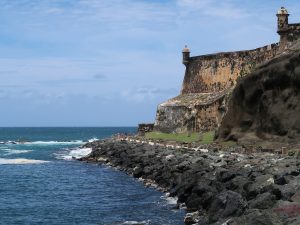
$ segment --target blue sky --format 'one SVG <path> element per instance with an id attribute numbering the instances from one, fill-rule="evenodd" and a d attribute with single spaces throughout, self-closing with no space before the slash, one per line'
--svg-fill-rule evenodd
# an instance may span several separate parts
<path id="1" fill-rule="evenodd" d="M 300 0 L 160 0 L 7 0 L 0 0 L 0 101 L 1 107 L 0 126 L 133 126 L 140 122 L 149 122 L 154 121 L 157 104 L 179 94 L 185 68 L 181 63 L 181 51 L 185 44 L 189 46 L 193 55 L 198 55 L 223 51 L 251 49 L 279 41 L 276 31 L 276 12 L 283 4 L 290 11 L 290 22 L 300 22 Z"/>

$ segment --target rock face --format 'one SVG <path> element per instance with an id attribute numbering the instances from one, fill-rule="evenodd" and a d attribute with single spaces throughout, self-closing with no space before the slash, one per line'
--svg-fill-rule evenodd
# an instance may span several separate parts
<path id="1" fill-rule="evenodd" d="M 224 117 L 217 135 L 219 139 L 232 140 L 238 140 L 245 141 L 258 138 L 263 139 L 268 139 L 277 138 L 277 140 L 290 142 L 294 140 L 299 140 L 300 136 L 300 58 L 300 51 L 293 51 L 292 53 L 284 54 L 260 66 L 251 74 L 240 80 L 233 92 L 228 108 L 228 112 Z"/>
<path id="2" fill-rule="evenodd" d="M 197 213 L 188 214 L 185 220 L 187 224 L 207 225 L 211 224 L 218 225 L 224 224 L 239 225 L 243 224 L 258 225 L 298 224 L 300 216 L 299 192 L 300 188 L 300 164 L 296 158 L 285 156 L 275 155 L 268 153 L 238 154 L 237 151 L 242 151 L 241 147 L 230 148 L 224 149 L 224 152 L 217 152 L 218 146 L 202 146 L 192 149 L 179 148 L 174 149 L 157 145 L 109 139 L 86 144 L 86 147 L 91 147 L 94 151 L 82 160 L 98 163 L 106 163 L 145 181 L 146 185 L 154 184 L 169 192 L 171 196 L 178 196 L 178 204 L 185 204 L 188 211 Z M 205 147 L 209 151 L 204 151 Z"/>

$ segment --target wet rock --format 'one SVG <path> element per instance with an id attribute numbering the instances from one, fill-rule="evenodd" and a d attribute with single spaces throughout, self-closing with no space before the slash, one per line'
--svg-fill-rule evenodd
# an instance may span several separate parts
<path id="1" fill-rule="evenodd" d="M 191 225 L 196 223 L 199 222 L 199 212 L 197 211 L 192 213 L 187 213 L 184 219 L 185 224 L 187 225 Z"/>

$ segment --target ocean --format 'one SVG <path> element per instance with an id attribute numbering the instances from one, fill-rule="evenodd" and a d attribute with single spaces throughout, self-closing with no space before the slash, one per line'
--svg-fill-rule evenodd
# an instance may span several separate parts
<path id="1" fill-rule="evenodd" d="M 110 167 L 77 161 L 73 159 L 89 154 L 90 149 L 81 149 L 80 146 L 87 142 L 108 137 L 118 133 L 136 133 L 136 127 L 120 127 L 118 128 L 0 128 L 0 224 L 7 225 L 33 225 L 37 224 L 58 225 L 69 225 L 73 224 L 88 225 L 110 225 L 133 224 L 166 225 L 183 225 L 184 210 L 174 209 L 174 199 L 168 198 L 162 193 L 152 188 L 147 188 L 138 180 Z"/>

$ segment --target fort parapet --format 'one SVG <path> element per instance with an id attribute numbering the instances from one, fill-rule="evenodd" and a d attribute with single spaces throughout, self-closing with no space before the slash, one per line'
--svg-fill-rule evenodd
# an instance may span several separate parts
<path id="1" fill-rule="evenodd" d="M 256 66 L 273 58 L 280 52 L 287 48 L 296 40 L 300 37 L 300 24 L 288 24 L 289 13 L 283 6 L 277 13 L 277 23 L 278 27 L 277 32 L 280 36 L 280 42 L 276 43 L 252 50 L 231 52 L 223 52 L 215 54 L 196 56 L 190 57 L 190 50 L 186 45 L 182 52 L 183 56 L 183 63 L 186 67 L 185 74 L 180 95 L 159 105 L 157 111 L 155 125 L 154 129 L 165 132 L 205 131 L 215 129 L 219 126 L 223 116 L 226 111 L 227 97 L 240 78 L 250 73 Z"/>
<path id="2" fill-rule="evenodd" d="M 235 85 L 237 79 L 249 73 L 256 65 L 264 62 L 274 57 L 278 52 L 279 48 L 279 44 L 273 44 L 248 51 L 225 52 L 214 54 L 191 57 L 186 65 L 186 69 L 182 87 L 181 94 L 213 92 L 222 91 L 230 88 Z"/>

